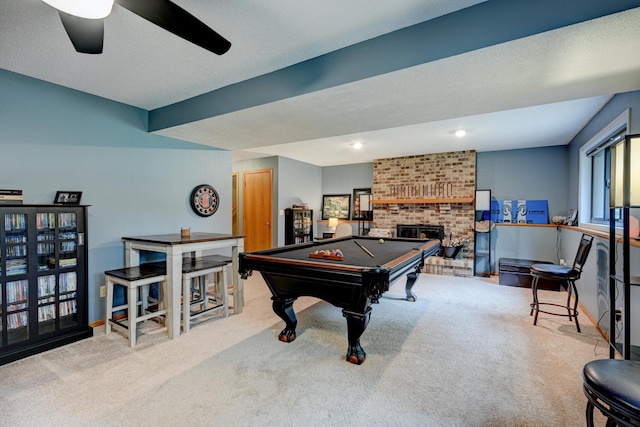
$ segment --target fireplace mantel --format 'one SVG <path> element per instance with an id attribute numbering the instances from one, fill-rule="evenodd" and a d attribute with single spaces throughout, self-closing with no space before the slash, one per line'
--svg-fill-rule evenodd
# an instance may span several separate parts
<path id="1" fill-rule="evenodd" d="M 468 197 L 437 198 L 403 199 L 374 199 L 370 200 L 370 204 L 457 204 L 471 204 L 474 200 L 474 196 Z"/>

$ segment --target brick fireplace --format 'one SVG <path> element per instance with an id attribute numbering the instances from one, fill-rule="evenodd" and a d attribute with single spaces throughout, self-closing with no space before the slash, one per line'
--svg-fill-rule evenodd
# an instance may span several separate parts
<path id="1" fill-rule="evenodd" d="M 433 260 L 434 272 L 427 265 L 427 271 L 440 274 L 472 275 L 472 263 L 468 258 L 473 256 L 473 239 L 474 209 L 473 201 L 476 185 L 476 151 L 460 151 L 456 152 L 428 154 L 375 160 L 373 166 L 373 227 L 396 230 L 398 224 L 420 224 L 443 225 L 446 238 L 450 235 L 454 237 L 467 238 L 469 243 L 456 260 Z"/>

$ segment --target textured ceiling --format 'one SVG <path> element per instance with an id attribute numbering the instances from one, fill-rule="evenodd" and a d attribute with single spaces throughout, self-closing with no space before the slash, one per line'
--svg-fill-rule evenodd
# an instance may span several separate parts
<path id="1" fill-rule="evenodd" d="M 279 155 L 322 166 L 367 162 L 377 158 L 462 149 L 484 151 L 566 144 L 614 93 L 640 89 L 640 50 L 640 7 L 619 13 L 352 82 L 158 130 L 154 133 L 234 151 L 234 159 Z M 19 73 L 145 109 L 153 110 L 256 77 L 382 35 L 484 2 L 452 0 L 340 1 L 221 1 L 175 0 L 232 42 L 231 51 L 219 57 L 177 38 L 118 6 L 105 21 L 104 54 L 95 56 L 78 54 L 73 50 L 55 10 L 39 0 L 2 0 L 0 7 L 0 67 Z M 466 128 L 468 136 L 457 140 L 452 134 L 456 128 Z M 350 146 L 354 141 L 364 142 L 364 149 L 357 152 Z"/>

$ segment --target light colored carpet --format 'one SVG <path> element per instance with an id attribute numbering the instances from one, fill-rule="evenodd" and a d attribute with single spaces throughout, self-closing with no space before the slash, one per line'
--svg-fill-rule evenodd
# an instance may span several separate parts
<path id="1" fill-rule="evenodd" d="M 152 322 L 144 326 L 136 348 L 132 350 L 121 331 L 105 335 L 102 327 L 92 338 L 0 367 L 0 426 L 328 426 L 583 426 L 586 401 L 582 391 L 581 368 L 590 360 L 609 357 L 606 343 L 583 315 L 581 335 L 567 319 L 541 314 L 536 328 L 529 314 L 530 290 L 496 285 L 496 279 L 460 278 L 422 274 L 414 288 L 419 300 L 414 303 L 392 298 L 403 294 L 404 280 L 394 284 L 389 295 L 373 308 L 371 321 L 361 340 L 368 357 L 361 367 L 346 362 L 346 322 L 339 308 L 313 298 L 300 298 L 294 305 L 298 318 L 297 340 L 288 344 L 275 339 L 284 324 L 271 310 L 270 295 L 259 274 L 255 273 L 245 284 L 246 303 L 242 314 L 202 323 L 177 339 L 168 341 L 165 329 Z M 567 294 L 541 290 L 539 299 L 563 301 Z"/>

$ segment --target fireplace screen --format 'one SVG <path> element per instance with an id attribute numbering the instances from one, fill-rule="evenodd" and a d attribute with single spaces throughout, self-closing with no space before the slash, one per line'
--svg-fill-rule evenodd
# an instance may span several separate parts
<path id="1" fill-rule="evenodd" d="M 397 237 L 418 238 L 422 238 L 437 239 L 441 241 L 444 239 L 444 225 L 435 225 L 415 224 L 407 225 L 401 224 L 397 224 Z"/>

